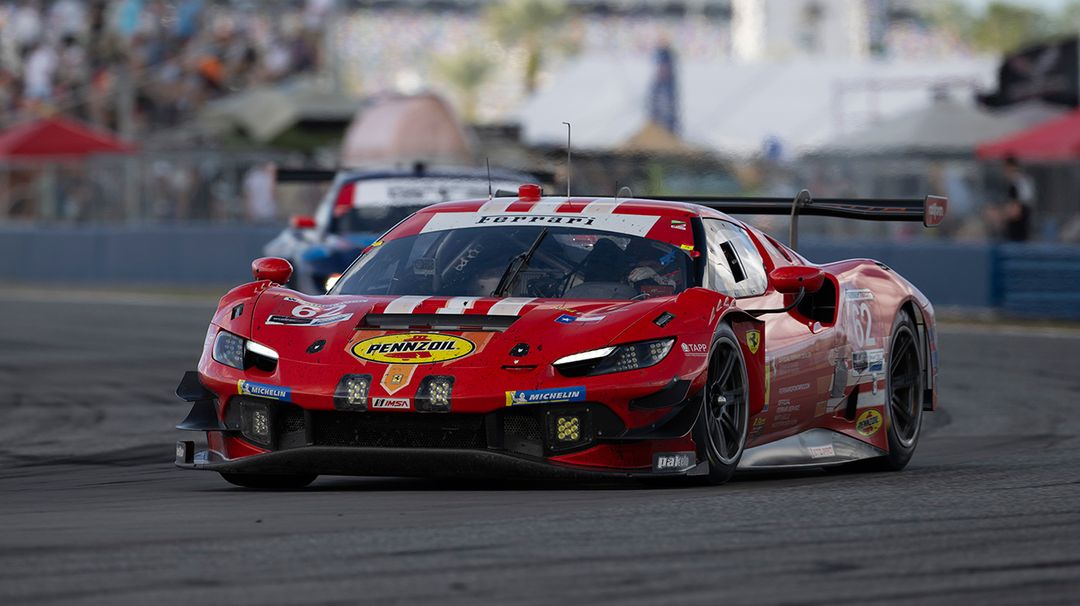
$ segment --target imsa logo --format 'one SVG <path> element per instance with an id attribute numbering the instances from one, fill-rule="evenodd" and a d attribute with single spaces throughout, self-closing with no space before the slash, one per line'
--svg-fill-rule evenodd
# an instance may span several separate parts
<path id="1" fill-rule="evenodd" d="M 363 360 L 387 364 L 429 364 L 454 360 L 467 356 L 475 350 L 475 344 L 470 340 L 460 337 L 435 333 L 407 333 L 380 336 L 366 339 L 355 344 L 352 348 L 352 354 Z"/>

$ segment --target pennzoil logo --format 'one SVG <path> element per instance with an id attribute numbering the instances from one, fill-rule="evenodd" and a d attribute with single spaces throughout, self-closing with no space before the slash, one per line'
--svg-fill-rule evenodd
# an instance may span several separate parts
<path id="1" fill-rule="evenodd" d="M 378 336 L 358 342 L 352 348 L 352 354 L 361 359 L 386 364 L 426 364 L 451 361 L 471 354 L 475 349 L 475 344 L 470 340 L 457 336 L 434 333 L 408 333 Z"/>
<path id="2" fill-rule="evenodd" d="M 748 330 L 745 336 L 746 344 L 751 354 L 756 354 L 760 346 L 760 331 L 756 330 Z"/>
<path id="3" fill-rule="evenodd" d="M 882 426 L 883 420 L 882 414 L 873 408 L 862 413 L 857 420 L 855 427 L 859 434 L 868 437 L 875 434 Z"/>

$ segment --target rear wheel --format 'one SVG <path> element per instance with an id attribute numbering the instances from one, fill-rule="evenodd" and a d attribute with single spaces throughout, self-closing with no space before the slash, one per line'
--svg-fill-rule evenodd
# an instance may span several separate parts
<path id="1" fill-rule="evenodd" d="M 749 394 L 747 372 L 741 349 L 731 328 L 723 324 L 714 338 L 709 361 L 708 376 L 697 436 L 704 446 L 709 464 L 709 475 L 702 477 L 707 483 L 716 485 L 725 483 L 732 477 L 741 458 L 746 442 L 749 411 Z"/>
<path id="2" fill-rule="evenodd" d="M 293 474 L 271 475 L 236 473 L 228 473 L 222 472 L 221 475 L 224 480 L 232 484 L 243 487 L 270 490 L 287 490 L 304 488 L 310 484 L 317 478 L 317 474 Z"/>

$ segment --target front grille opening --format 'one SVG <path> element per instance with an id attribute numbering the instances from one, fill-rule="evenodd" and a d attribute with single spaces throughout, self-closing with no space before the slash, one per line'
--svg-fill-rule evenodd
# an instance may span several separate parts
<path id="1" fill-rule="evenodd" d="M 503 416 L 503 433 L 507 436 L 514 436 L 521 439 L 539 442 L 543 440 L 543 431 L 541 421 L 531 414 L 526 415 L 520 414 L 507 414 Z"/>
<path id="2" fill-rule="evenodd" d="M 364 413 L 329 411 L 316 411 L 311 414 L 314 431 L 314 444 L 320 446 L 399 448 L 483 449 L 487 446 L 482 415 L 468 414 L 378 413 L 369 411 Z"/>

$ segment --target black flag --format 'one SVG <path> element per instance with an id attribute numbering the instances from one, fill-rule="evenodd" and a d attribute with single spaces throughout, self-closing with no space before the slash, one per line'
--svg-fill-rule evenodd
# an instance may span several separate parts
<path id="1" fill-rule="evenodd" d="M 1078 38 L 1072 38 L 1067 40 L 1033 46 L 1006 56 L 999 70 L 998 90 L 990 94 L 979 95 L 979 102 L 990 107 L 999 107 L 1029 100 L 1038 99 L 1049 103 L 1075 107 L 1080 103 L 1080 61 L 1078 57 Z"/>

